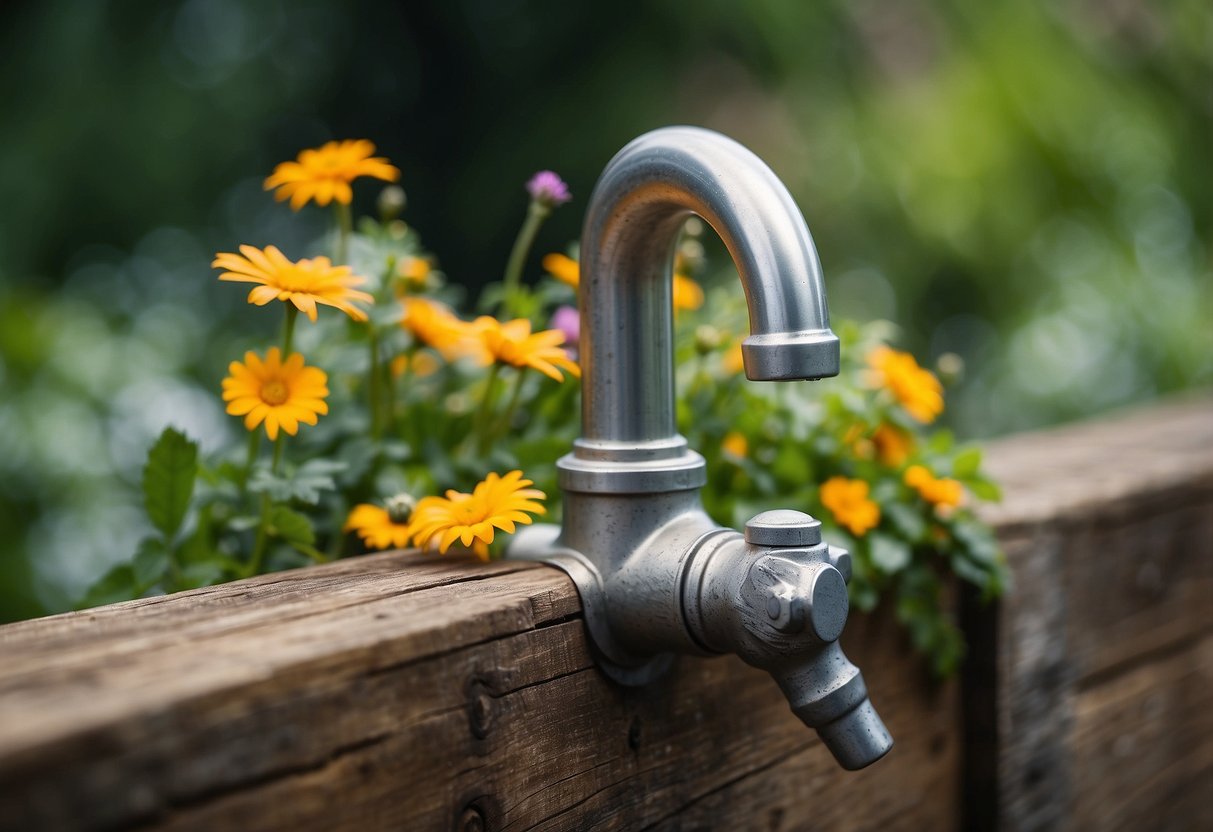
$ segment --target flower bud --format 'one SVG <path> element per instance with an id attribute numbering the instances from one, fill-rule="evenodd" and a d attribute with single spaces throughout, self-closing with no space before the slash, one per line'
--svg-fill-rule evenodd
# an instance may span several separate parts
<path id="1" fill-rule="evenodd" d="M 554 172 L 545 170 L 537 173 L 526 183 L 526 189 L 534 202 L 549 210 L 572 200 L 567 184 Z"/>
<path id="2" fill-rule="evenodd" d="M 378 208 L 381 220 L 385 223 L 395 219 L 401 214 L 407 203 L 405 191 L 399 185 L 389 185 L 380 192 L 378 199 Z"/>
<path id="3" fill-rule="evenodd" d="M 724 338 L 723 334 L 715 327 L 711 325 L 705 324 L 697 327 L 695 331 L 695 347 L 698 354 L 703 355 L 709 354 L 719 348 L 723 342 Z"/>
<path id="4" fill-rule="evenodd" d="M 936 371 L 941 381 L 948 386 L 957 382 L 963 377 L 965 366 L 964 359 L 958 354 L 951 352 L 946 352 L 939 356 L 936 363 Z"/>
<path id="5" fill-rule="evenodd" d="M 400 493 L 385 500 L 385 508 L 392 523 L 403 525 L 410 521 L 417 504 L 417 500 L 407 493 Z"/>
<path id="6" fill-rule="evenodd" d="M 682 267 L 679 271 L 686 272 L 697 272 L 703 264 L 705 255 L 703 244 L 695 239 L 683 239 L 678 247 L 677 255 Z"/>
<path id="7" fill-rule="evenodd" d="M 425 288 L 432 270 L 431 264 L 428 259 L 420 257 L 406 256 L 397 265 L 396 272 L 404 283 L 407 288 L 414 289 Z"/>

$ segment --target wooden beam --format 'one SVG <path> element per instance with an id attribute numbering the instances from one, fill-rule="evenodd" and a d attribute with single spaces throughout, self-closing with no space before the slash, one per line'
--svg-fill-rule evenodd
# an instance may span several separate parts
<path id="1" fill-rule="evenodd" d="M 1152 696 L 1137 681 L 1137 671 L 1203 643 L 1213 632 L 1213 619 L 1207 612 L 1213 593 L 1213 398 L 1204 395 L 1142 408 L 1096 421 L 1000 440 L 991 447 L 988 466 L 1006 488 L 1007 500 L 986 514 L 1000 531 L 1013 569 L 1014 587 L 985 628 L 995 635 L 985 648 L 998 658 L 976 684 L 993 692 L 998 736 L 972 739 L 987 757 L 972 770 L 993 773 L 996 783 L 968 783 L 988 804 L 997 802 L 997 824 L 1006 829 L 1077 828 L 1141 828 L 1126 821 L 1111 823 L 1110 807 L 1120 806 L 1123 818 L 1174 818 L 1177 794 L 1189 788 L 1204 794 L 1213 784 L 1210 769 L 1184 766 L 1168 754 L 1139 754 L 1127 769 L 1142 775 L 1151 789 L 1117 789 L 1117 802 L 1100 801 L 1090 771 L 1107 771 L 1106 746 L 1126 747 L 1126 721 L 1097 716 L 1091 702 L 1109 700 L 1136 703 L 1145 733 L 1187 735 L 1202 755 L 1213 751 L 1213 740 L 1193 709 L 1156 714 L 1143 704 Z M 1203 660 L 1199 674 L 1211 673 L 1208 651 L 1191 654 Z M 1169 828 L 1207 828 L 1208 824 L 1185 822 Z"/>
<path id="2" fill-rule="evenodd" d="M 843 639 L 898 743 L 889 757 L 862 773 L 841 772 L 812 733 L 799 724 L 769 677 L 730 658 L 683 660 L 664 683 L 637 690 L 614 686 L 592 667 L 574 586 L 548 566 L 388 552 L 214 587 L 0 627 L 0 829 L 587 829 L 958 829 L 964 747 L 958 684 L 932 685 L 890 618 L 856 616 Z M 1017 591 L 995 614 L 992 669 L 999 730 L 982 753 L 992 758 L 1002 819 L 1071 818 L 1091 805 L 1150 807 L 1205 776 L 1210 741 L 1197 703 L 1209 624 L 1199 608 L 1210 557 L 1199 545 L 1213 500 L 1213 407 L 1206 399 L 997 444 L 991 462 L 1009 484 L 1007 502 L 992 513 L 1013 557 Z M 1133 789 L 1108 786 L 1108 799 L 1083 802 L 1090 786 L 1073 765 L 1105 757 L 1158 684 L 1181 690 L 1137 743 L 1168 736 L 1193 738 L 1186 757 L 1167 751 L 1133 758 Z"/>

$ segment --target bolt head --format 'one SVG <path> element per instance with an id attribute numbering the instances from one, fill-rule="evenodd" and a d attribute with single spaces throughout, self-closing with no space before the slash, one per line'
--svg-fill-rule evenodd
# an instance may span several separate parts
<path id="1" fill-rule="evenodd" d="M 744 535 L 746 542 L 755 545 L 773 547 L 797 547 L 814 546 L 821 543 L 821 523 L 804 512 L 786 509 L 763 512 L 753 517 L 746 523 Z"/>

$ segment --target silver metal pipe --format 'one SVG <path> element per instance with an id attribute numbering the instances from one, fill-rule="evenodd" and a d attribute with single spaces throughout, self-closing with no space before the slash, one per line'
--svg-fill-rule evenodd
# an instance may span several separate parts
<path id="1" fill-rule="evenodd" d="M 825 292 L 818 255 L 804 219 L 788 191 L 766 164 L 743 146 L 716 133 L 695 127 L 671 127 L 648 133 L 625 146 L 606 167 L 591 196 L 581 243 L 581 359 L 583 370 L 583 441 L 610 451 L 612 443 L 658 443 L 676 439 L 673 396 L 671 262 L 679 231 L 688 215 L 699 215 L 721 236 L 737 267 L 748 301 L 751 333 L 742 346 L 747 376 L 755 380 L 814 379 L 838 374 L 838 341 L 830 330 Z"/>
<path id="2" fill-rule="evenodd" d="M 564 496 L 563 527 L 531 526 L 518 531 L 508 556 L 543 560 L 564 569 L 577 584 L 598 666 L 615 680 L 628 685 L 650 684 L 668 669 L 675 654 L 733 653 L 773 674 L 799 718 L 817 731 L 844 768 L 859 768 L 877 760 L 891 748 L 892 740 L 869 702 L 862 676 L 836 645 L 848 613 L 849 554 L 822 542 L 819 522 L 795 510 L 766 512 L 751 519 L 744 535 L 718 527 L 703 510 L 698 491 L 705 481 L 703 458 L 677 433 L 674 408 L 671 261 L 679 229 L 690 214 L 700 215 L 723 238 L 738 268 L 748 301 L 751 333 L 742 344 L 747 377 L 756 380 L 812 379 L 838 374 L 839 341 L 830 330 L 819 261 L 805 222 L 787 191 L 765 164 L 738 143 L 704 129 L 681 127 L 654 131 L 630 143 L 609 163 L 591 197 L 582 239 L 581 336 L 583 435 L 557 464 Z"/>

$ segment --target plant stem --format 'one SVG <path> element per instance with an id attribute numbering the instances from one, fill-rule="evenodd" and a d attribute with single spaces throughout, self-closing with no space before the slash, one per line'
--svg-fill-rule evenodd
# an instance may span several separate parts
<path id="1" fill-rule="evenodd" d="M 281 459 L 282 459 L 286 436 L 285 432 L 280 432 L 275 442 L 272 459 L 271 469 L 271 473 L 277 475 L 279 471 Z"/>
<path id="2" fill-rule="evenodd" d="M 526 379 L 526 373 L 522 368 L 518 368 L 514 386 L 510 397 L 497 428 L 492 433 L 493 442 L 508 434 L 513 418 L 521 399 L 521 395 Z"/>
<path id="3" fill-rule="evenodd" d="M 370 417 L 370 428 L 372 438 L 378 440 L 381 436 L 381 394 L 380 390 L 381 376 L 378 335 L 373 322 L 369 326 L 369 340 L 370 360 L 368 386 Z"/>
<path id="4" fill-rule="evenodd" d="M 261 496 L 260 507 L 260 515 L 257 532 L 252 555 L 246 569 L 246 578 L 259 573 L 268 542 L 270 513 L 272 505 L 269 493 L 264 491 Z M 276 475 L 279 470 L 285 444 L 286 433 L 281 432 L 275 441 L 271 465 L 271 473 Z"/>
<path id="5" fill-rule="evenodd" d="M 387 362 L 384 367 L 383 374 L 385 387 L 384 418 L 384 430 L 387 435 L 394 435 L 395 411 L 396 398 L 395 383 L 391 362 Z M 411 359 L 406 352 L 406 373 Z"/>
<path id="6" fill-rule="evenodd" d="M 495 362 L 491 367 L 486 381 L 485 392 L 479 410 L 474 414 L 471 430 L 466 441 L 474 442 L 479 453 L 483 454 L 487 446 L 487 427 L 492 423 L 491 416 L 496 397 L 496 384 L 500 371 L 500 364 Z"/>
<path id="7" fill-rule="evenodd" d="M 258 574 L 268 539 L 268 529 L 271 504 L 268 492 L 263 492 L 260 501 L 260 514 L 253 551 L 245 570 L 245 577 L 250 577 Z"/>
<path id="8" fill-rule="evenodd" d="M 330 561 L 330 557 L 313 546 L 299 542 L 295 542 L 290 545 L 298 551 L 317 563 L 326 563 Z"/>
<path id="9" fill-rule="evenodd" d="M 298 315 L 298 310 L 292 303 L 285 303 L 285 316 L 283 332 L 283 354 L 282 358 L 284 362 L 291 353 L 295 325 Z"/>
<path id="10" fill-rule="evenodd" d="M 350 205 L 335 201 L 334 205 L 337 220 L 338 232 L 334 255 L 334 265 L 345 265 L 348 251 L 348 242 L 352 229 L 352 215 Z"/>
<path id="11" fill-rule="evenodd" d="M 514 296 L 520 286 L 522 274 L 529 251 L 543 222 L 551 214 L 551 209 L 537 201 L 531 201 L 526 218 L 516 238 L 508 260 L 503 279 L 503 288 L 502 309 L 507 313 L 512 313 Z"/>
<path id="12" fill-rule="evenodd" d="M 240 484 L 242 492 L 246 489 L 248 480 L 251 475 L 253 466 L 257 458 L 260 446 L 260 440 L 261 434 L 260 430 L 250 431 L 249 440 L 247 446 L 247 452 L 246 463 Z"/>

